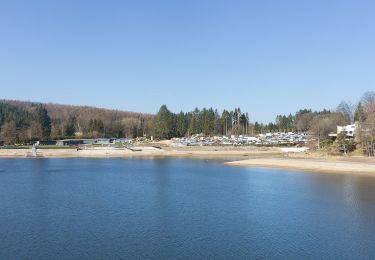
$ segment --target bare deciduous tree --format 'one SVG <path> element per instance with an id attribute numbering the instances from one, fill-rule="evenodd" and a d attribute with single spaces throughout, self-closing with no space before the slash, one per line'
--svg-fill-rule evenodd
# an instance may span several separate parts
<path id="1" fill-rule="evenodd" d="M 361 103 L 366 107 L 370 106 L 371 104 L 375 102 L 375 92 L 373 91 L 369 91 L 364 93 L 361 99 Z"/>
<path id="2" fill-rule="evenodd" d="M 338 106 L 336 111 L 341 113 L 344 115 L 345 119 L 345 123 L 348 124 L 352 123 L 354 122 L 354 118 L 355 110 L 353 104 L 349 102 L 343 101 L 338 105 Z"/>

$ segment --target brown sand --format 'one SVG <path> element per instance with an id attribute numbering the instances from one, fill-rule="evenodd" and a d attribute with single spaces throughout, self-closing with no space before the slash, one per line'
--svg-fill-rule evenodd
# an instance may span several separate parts
<path id="1" fill-rule="evenodd" d="M 239 166 L 256 167 L 279 168 L 289 169 L 294 170 L 300 170 L 318 172 L 344 173 L 357 174 L 364 174 L 375 175 L 375 160 L 366 160 L 363 158 L 343 158 L 339 160 L 334 158 L 319 159 L 293 158 L 259 158 L 237 161 L 229 162 L 225 164 Z"/>
<path id="2" fill-rule="evenodd" d="M 155 156 L 178 157 L 197 157 L 201 158 L 230 157 L 234 157 L 239 159 L 245 156 L 257 157 L 260 156 L 280 156 L 283 154 L 278 149 L 268 148 L 255 148 L 250 147 L 246 148 L 240 147 L 190 147 L 172 148 L 168 147 L 158 148 L 148 146 L 131 147 L 131 149 L 124 148 L 102 147 L 78 149 L 38 149 L 38 157 L 55 158 L 82 157 L 95 157 L 99 158 L 104 157 L 144 157 Z M 29 157 L 31 154 L 31 149 L 0 149 L 0 158 L 20 158 Z"/>

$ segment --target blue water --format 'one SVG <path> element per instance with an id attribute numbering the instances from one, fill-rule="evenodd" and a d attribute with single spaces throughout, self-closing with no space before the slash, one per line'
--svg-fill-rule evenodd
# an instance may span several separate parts
<path id="1" fill-rule="evenodd" d="M 375 258 L 375 178 L 362 176 L 305 173 L 280 170 L 252 169 L 226 166 L 219 162 L 182 159 L 159 159 L 153 160 L 121 159 L 0 159 L 0 259 L 235 259 L 264 258 L 305 259 L 328 258 L 334 259 Z"/>

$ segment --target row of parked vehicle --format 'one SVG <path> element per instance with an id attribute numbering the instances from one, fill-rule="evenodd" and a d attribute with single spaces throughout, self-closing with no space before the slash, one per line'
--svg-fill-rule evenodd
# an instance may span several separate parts
<path id="1" fill-rule="evenodd" d="M 197 146 L 220 145 L 276 145 L 299 144 L 303 144 L 308 140 L 308 135 L 304 133 L 293 133 L 295 132 L 282 133 L 276 132 L 278 133 L 271 133 L 261 134 L 254 136 L 249 136 L 243 135 L 235 136 L 233 135 L 229 137 L 227 136 L 213 136 L 213 137 L 201 135 L 196 135 L 189 137 L 177 138 L 173 139 L 176 145 Z"/>

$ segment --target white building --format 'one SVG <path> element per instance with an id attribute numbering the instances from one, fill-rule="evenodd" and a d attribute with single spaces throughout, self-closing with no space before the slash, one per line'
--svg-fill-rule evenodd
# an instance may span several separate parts
<path id="1" fill-rule="evenodd" d="M 337 133 L 345 132 L 346 134 L 346 136 L 350 137 L 354 137 L 356 133 L 357 126 L 356 122 L 355 124 L 352 124 L 344 126 L 337 126 Z"/>
<path id="2" fill-rule="evenodd" d="M 332 133 L 328 135 L 331 137 L 337 137 L 337 134 L 342 133 L 340 132 L 345 132 L 346 136 L 349 137 L 355 137 L 357 129 L 358 129 L 358 124 L 356 121 L 356 123 L 344 126 L 337 126 L 337 133 Z"/>

